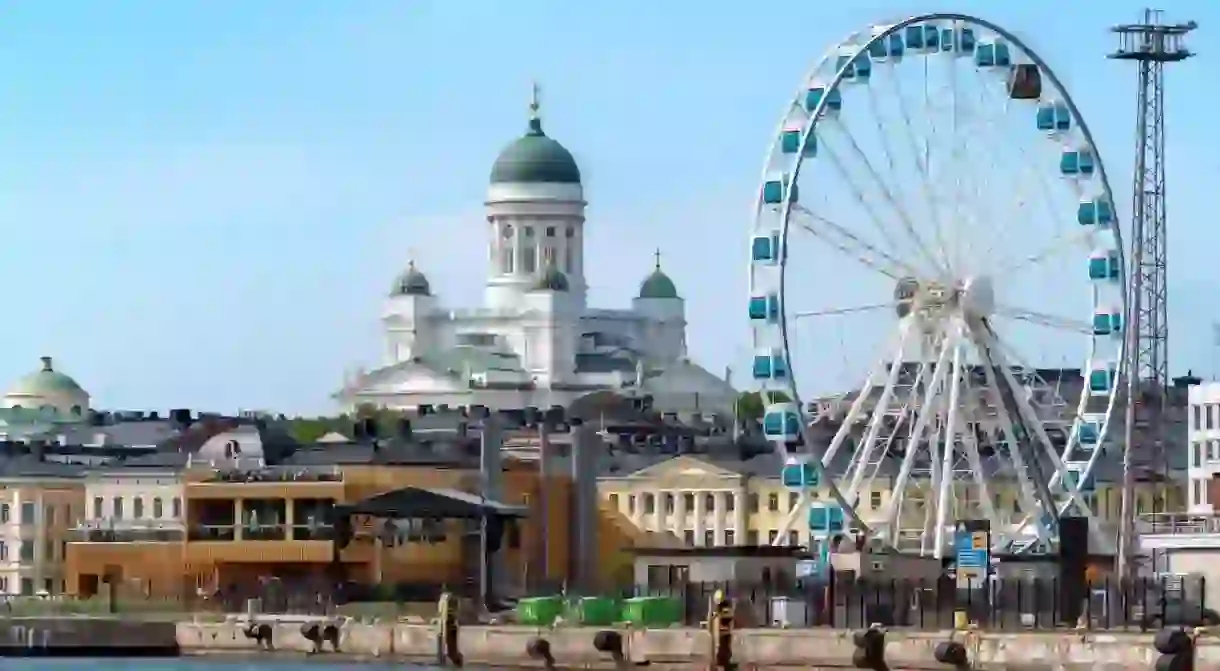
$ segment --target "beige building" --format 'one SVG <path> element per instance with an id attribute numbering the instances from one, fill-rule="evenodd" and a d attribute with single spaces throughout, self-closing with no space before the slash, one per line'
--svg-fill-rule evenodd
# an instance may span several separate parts
<path id="1" fill-rule="evenodd" d="M 667 532 L 690 546 L 751 545 L 773 544 L 798 497 L 797 492 L 784 486 L 780 478 L 782 465 L 772 454 L 745 460 L 703 455 L 682 455 L 627 472 L 599 478 L 599 489 L 605 502 L 645 532 Z M 1180 509 L 1185 495 L 1179 482 L 1136 482 L 1135 500 L 1138 511 Z M 1024 519 L 1017 482 L 995 478 L 987 483 L 999 518 L 1017 527 Z M 891 496 L 891 479 L 880 475 L 861 489 L 858 511 L 864 522 L 881 521 Z M 1116 523 L 1119 514 L 1120 488 L 1116 483 L 1102 481 L 1087 495 L 1096 515 L 1104 523 Z M 924 527 L 926 514 L 918 484 L 905 497 L 900 520 L 902 528 L 916 534 Z M 962 481 L 953 499 L 956 504 L 953 516 L 958 519 L 984 518 L 975 486 Z M 809 527 L 799 519 L 786 536 L 787 545 L 808 545 Z M 811 492 L 812 502 L 833 500 L 825 488 Z"/>
<path id="2" fill-rule="evenodd" d="M 16 473 L 0 475 L 0 594 L 9 595 L 60 594 L 64 586 L 63 563 L 66 545 L 83 511 L 83 487 L 79 479 L 68 476 L 61 477 L 55 473 L 56 465 L 43 463 L 43 469 L 31 468 L 23 474 Z"/>

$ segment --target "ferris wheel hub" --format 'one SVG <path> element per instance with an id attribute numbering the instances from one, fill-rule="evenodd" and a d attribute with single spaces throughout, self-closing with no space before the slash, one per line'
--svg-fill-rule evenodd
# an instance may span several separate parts
<path id="1" fill-rule="evenodd" d="M 901 319 L 914 312 L 928 320 L 937 320 L 953 315 L 972 318 L 984 318 L 991 315 L 995 308 L 994 288 L 990 276 L 981 275 L 945 283 L 938 280 L 929 281 L 906 277 L 897 282 L 894 291 L 897 315 Z"/>

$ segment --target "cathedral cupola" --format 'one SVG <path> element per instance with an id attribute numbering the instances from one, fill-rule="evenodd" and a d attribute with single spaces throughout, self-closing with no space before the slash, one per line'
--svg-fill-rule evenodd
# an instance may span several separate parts
<path id="1" fill-rule="evenodd" d="M 645 278 L 640 286 L 638 298 L 643 299 L 675 299 L 680 298 L 675 285 L 668 275 L 662 271 L 660 260 L 660 250 L 656 250 L 655 254 L 654 271 Z"/>
<path id="2" fill-rule="evenodd" d="M 390 292 L 390 296 L 431 296 L 430 285 L 425 275 L 416 268 L 414 261 L 410 261 L 406 270 L 396 278 Z"/>

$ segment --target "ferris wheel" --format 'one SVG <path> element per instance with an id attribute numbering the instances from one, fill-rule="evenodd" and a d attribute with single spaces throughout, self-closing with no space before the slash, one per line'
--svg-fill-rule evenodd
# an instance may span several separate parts
<path id="1" fill-rule="evenodd" d="M 937 13 L 866 28 L 831 48 L 811 70 L 785 109 L 767 154 L 750 240 L 749 313 L 753 342 L 752 374 L 765 396 L 763 431 L 785 458 L 784 483 L 801 494 L 775 538 L 781 543 L 791 529 L 808 524 L 811 539 L 853 530 L 885 546 L 943 555 L 957 519 L 989 520 L 993 547 L 1015 551 L 1057 543 L 1058 517 L 1066 512 L 1086 517 L 1100 542 L 1090 502 L 1094 471 L 1105 452 L 1126 357 L 1127 271 L 1119 222 L 1103 164 L 1080 111 L 1047 64 L 1012 34 L 991 22 L 963 14 Z M 829 321 L 855 315 L 872 322 L 850 327 L 849 357 L 861 364 L 841 394 L 844 411 L 832 421 L 815 415 L 807 403 L 826 379 Z M 1053 351 L 1074 359 L 1072 368 L 1038 369 Z"/>

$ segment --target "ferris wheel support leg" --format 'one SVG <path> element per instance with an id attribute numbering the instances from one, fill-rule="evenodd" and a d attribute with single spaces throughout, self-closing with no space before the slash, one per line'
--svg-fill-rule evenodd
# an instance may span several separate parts
<path id="1" fill-rule="evenodd" d="M 901 333 L 897 350 L 891 362 L 886 384 L 871 414 L 869 426 L 865 436 L 858 462 L 852 468 L 853 472 L 849 487 L 844 497 L 854 508 L 858 499 L 860 485 L 873 453 L 879 430 L 889 408 L 901 371 L 906 349 L 913 331 L 913 318 L 907 316 L 900 325 Z"/>
<path id="2" fill-rule="evenodd" d="M 1080 494 L 1078 487 L 1067 478 L 1067 471 L 1062 461 L 1056 452 L 1041 422 L 1022 394 L 1016 392 L 1020 388 L 1013 376 L 1008 364 L 1002 353 L 997 351 L 996 354 L 1002 374 L 1013 393 L 1018 410 L 1025 422 L 1033 428 L 1039 443 L 1055 468 L 1059 484 L 1068 495 L 1068 504 L 1075 502 L 1078 509 L 1087 520 L 1095 543 L 1103 547 L 1105 542 L 1093 513 Z M 984 336 L 991 343 L 995 342 L 994 337 L 987 331 Z M 1060 511 L 1059 506 L 1052 502 L 1052 509 L 1057 515 Z"/>
<path id="3" fill-rule="evenodd" d="M 993 545 L 1002 546 L 1006 543 L 1011 535 L 1005 527 L 999 517 L 983 474 L 983 467 L 979 449 L 977 437 L 973 431 L 963 432 L 963 441 L 965 445 L 973 481 L 978 490 L 979 502 L 982 507 L 987 518 L 990 522 L 992 530 Z M 969 411 L 976 420 L 975 425 L 979 425 L 977 419 L 979 410 L 973 387 L 965 380 Z"/>
<path id="4" fill-rule="evenodd" d="M 1004 399 L 999 389 L 995 371 L 996 364 L 991 358 L 986 345 L 978 348 L 986 385 L 986 392 L 991 396 L 991 403 L 996 409 L 1002 432 L 1009 447 L 1008 451 L 1018 473 L 1019 490 L 1022 502 L 1029 511 L 1046 510 L 1053 510 L 1053 501 L 1040 502 L 1039 495 L 1032 491 L 1032 485 L 1029 481 L 1030 471 L 1019 448 L 1020 443 L 1013 432 L 1012 420 L 1005 406 Z M 1049 533 L 1039 518 L 1034 525 L 1035 532 L 1039 540 L 1049 544 Z"/>
<path id="5" fill-rule="evenodd" d="M 932 413 L 920 412 L 908 442 L 908 448 L 892 490 L 891 498 L 885 513 L 885 518 L 892 544 L 896 544 L 899 530 L 899 520 L 907 484 L 913 469 L 921 438 L 927 430 Z M 923 408 L 930 407 L 935 400 L 945 374 L 945 363 L 948 357 L 948 349 L 943 349 L 936 363 L 931 378 L 925 388 L 926 392 L 923 402 Z"/>
<path id="6" fill-rule="evenodd" d="M 960 400 L 960 381 L 962 350 L 960 339 L 962 335 L 961 327 L 957 325 L 947 346 L 952 348 L 953 352 L 948 394 L 948 408 L 944 441 L 942 448 L 941 480 L 939 487 L 936 516 L 934 557 L 943 560 L 944 550 L 946 517 L 949 503 L 949 495 L 955 484 L 952 474 L 954 453 L 956 446 L 958 407 Z"/>

